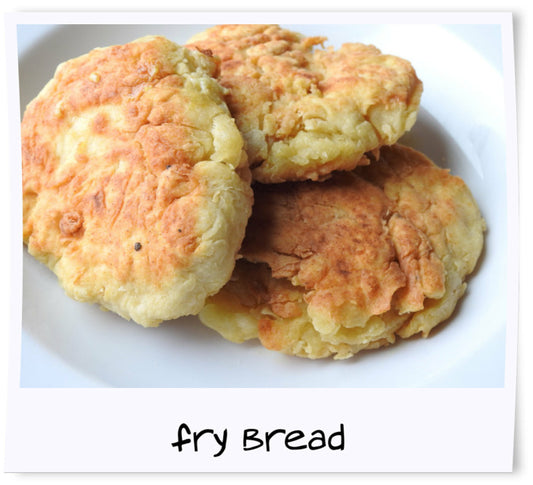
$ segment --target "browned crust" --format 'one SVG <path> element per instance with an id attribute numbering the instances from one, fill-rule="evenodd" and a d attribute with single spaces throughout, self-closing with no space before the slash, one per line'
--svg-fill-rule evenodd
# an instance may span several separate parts
<path id="1" fill-rule="evenodd" d="M 374 46 L 348 42 L 336 50 L 322 46 L 327 39 L 321 36 L 307 37 L 275 25 L 218 25 L 192 38 L 189 45 L 219 57 L 221 61 L 218 79 L 228 89 L 226 100 L 248 144 L 248 153 L 254 178 L 265 183 L 277 183 L 290 180 L 320 179 L 333 170 L 350 170 L 364 160 L 363 154 L 385 144 L 392 144 L 414 124 L 423 86 L 410 63 L 398 57 L 383 54 Z M 333 145 L 324 141 L 329 138 L 336 141 Z M 309 153 L 304 153 L 303 147 L 309 148 Z"/>
<path id="2" fill-rule="evenodd" d="M 368 317 L 384 313 L 392 308 L 393 296 L 406 312 L 422 309 L 424 298 L 442 296 L 444 289 L 444 274 L 443 265 L 435 254 L 426 236 L 397 210 L 381 189 L 355 174 L 336 174 L 330 179 L 321 183 L 307 182 L 273 185 L 256 184 L 254 188 L 256 201 L 241 253 L 248 261 L 268 263 L 274 278 L 284 278 L 305 289 L 307 303 L 337 320 L 342 317 L 337 312 L 349 301 Z"/>
<path id="3" fill-rule="evenodd" d="M 22 124 L 22 163 L 24 210 L 23 236 L 30 252 L 56 272 L 67 293 L 77 299 L 98 302 L 128 317 L 130 310 L 137 312 L 136 320 L 151 325 L 162 319 L 173 318 L 199 309 L 207 293 L 212 295 L 229 277 L 252 204 L 249 172 L 242 139 L 223 99 L 222 89 L 214 77 L 218 65 L 213 58 L 181 47 L 162 37 L 149 36 L 127 44 L 98 49 L 58 66 L 54 77 L 27 107 Z M 202 264 L 216 268 L 211 276 Z"/>
<path id="4" fill-rule="evenodd" d="M 438 167 L 421 153 L 401 145 L 382 148 L 368 166 L 358 168 L 352 173 L 337 173 L 325 182 L 303 182 L 274 185 L 254 184 L 256 202 L 242 250 L 243 260 L 238 261 L 231 281 L 216 295 L 210 299 L 206 308 L 200 315 L 202 321 L 229 339 L 237 342 L 256 337 L 267 348 L 308 358 L 347 358 L 364 349 L 373 349 L 394 343 L 397 336 L 407 338 L 417 334 L 427 337 L 433 328 L 450 316 L 466 288 L 465 278 L 474 269 L 482 250 L 485 223 L 468 188 L 461 179 Z"/>

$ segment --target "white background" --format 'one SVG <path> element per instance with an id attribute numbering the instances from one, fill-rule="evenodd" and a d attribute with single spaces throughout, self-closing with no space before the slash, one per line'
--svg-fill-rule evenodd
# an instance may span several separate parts
<path id="1" fill-rule="evenodd" d="M 531 381 L 526 375 L 531 365 L 531 353 L 527 351 L 527 342 L 532 340 L 527 309 L 522 309 L 521 318 L 519 356 L 517 427 L 515 473 L 511 475 L 441 475 L 429 477 L 425 475 L 363 476 L 350 477 L 343 475 L 328 476 L 328 481 L 363 481 L 367 478 L 373 482 L 383 483 L 392 480 L 414 482 L 423 482 L 429 478 L 436 483 L 451 480 L 468 483 L 474 481 L 511 483 L 518 482 L 526 483 L 531 477 L 531 458 L 527 456 L 532 456 L 530 414 L 525 411 L 531 408 Z M 526 58 L 531 55 L 528 35 L 530 12 L 519 3 L 507 2 L 458 2 L 450 1 L 444 4 L 446 10 L 458 9 L 463 11 L 472 9 L 491 10 L 512 10 L 515 15 L 515 30 L 518 85 L 519 133 L 526 128 L 530 115 L 530 95 L 525 89 L 526 84 L 531 86 L 530 73 Z M 531 268 L 531 258 L 527 250 L 528 243 L 531 244 L 531 233 L 527 216 L 523 219 L 521 242 L 522 295 L 528 296 L 531 286 L 527 270 Z M 519 151 L 521 176 L 520 184 L 523 190 L 531 182 L 531 167 L 529 162 L 532 158 L 530 148 L 523 142 Z M 328 2 L 328 9 L 354 7 L 358 6 L 366 10 L 395 9 L 396 3 L 375 1 L 370 4 L 351 2 Z M 28 476 L 10 475 L 5 478 L 12 482 L 40 480 L 55 483 L 70 483 L 74 476 L 69 475 L 34 475 Z M 193 482 L 214 480 L 231 483 L 250 481 L 249 477 L 238 475 L 208 476 L 187 476 Z M 147 477 L 142 475 L 128 476 L 117 475 L 111 476 L 98 476 L 99 483 L 126 481 L 136 483 L 147 481 Z M 7 377 L 7 320 L 2 328 L 3 362 L 2 377 Z M 12 10 L 28 9 L 37 10 L 38 6 L 33 2 L 13 2 L 5 8 Z M 9 195 L 8 178 L 4 176 L 2 180 L 2 208 L 9 208 Z M 120 8 L 120 3 L 92 1 L 89 9 L 111 9 L 115 6 Z M 427 9 L 427 2 L 402 2 L 402 10 Z M 528 214 L 531 189 L 522 191 L 522 214 Z M 313 476 L 294 476 L 292 481 L 321 482 L 325 477 Z M 59 10 L 72 8 L 70 3 L 59 3 L 47 2 L 47 8 Z M 148 480 L 152 483 L 159 481 L 176 480 L 175 476 L 159 475 Z M 288 2 L 269 2 L 269 9 L 288 8 Z M 160 4 L 163 9 L 170 8 L 168 2 L 151 2 L 150 7 L 155 10 Z M 146 3 L 128 2 L 130 8 L 146 9 Z M 95 476 L 75 476 L 75 482 L 94 480 Z M 273 479 L 267 475 L 253 477 L 254 481 L 264 482 Z M 4 228 L 9 226 L 8 210 L 3 210 Z M 3 308 L 9 308 L 9 293 L 3 292 L 6 297 Z M 7 145 L 3 142 L 4 160 L 8 160 Z M 196 2 L 191 8 L 198 9 L 207 2 Z M 209 7 L 221 8 L 219 3 L 211 1 Z M 2 92 L 2 101 L 5 106 L 6 95 L 5 88 Z M 313 2 L 306 1 L 305 8 L 313 8 Z M 4 279 L 8 285 L 8 273 L 4 272 Z M 10 254 L 7 246 L 2 254 Z M 225 2 L 226 9 L 230 6 L 230 2 Z M 436 5 L 432 4 L 432 10 L 437 9 Z M 262 7 L 254 4 L 256 9 Z M 244 8 L 243 4 L 235 6 Z M 6 113 L 3 120 L 5 125 Z M 276 482 L 282 481 L 277 477 Z"/>

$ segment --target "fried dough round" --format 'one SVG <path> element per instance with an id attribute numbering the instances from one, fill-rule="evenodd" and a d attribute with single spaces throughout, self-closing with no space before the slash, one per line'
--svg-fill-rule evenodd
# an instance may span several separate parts
<path id="1" fill-rule="evenodd" d="M 23 238 L 31 254 L 51 268 L 70 297 L 84 302 L 94 302 L 144 326 L 154 326 L 163 321 L 199 312 L 207 296 L 217 292 L 229 280 L 251 210 L 253 196 L 243 139 L 223 99 L 222 89 L 213 76 L 218 63 L 207 55 L 184 48 L 160 36 L 148 36 L 127 44 L 95 49 L 89 53 L 61 64 L 53 77 L 26 109 L 22 124 Z"/>
<path id="2" fill-rule="evenodd" d="M 220 25 L 200 33 L 189 40 L 188 45 L 215 54 L 221 61 L 219 80 L 228 90 L 226 100 L 246 141 L 253 179 L 265 183 L 276 183 L 287 181 L 322 179 L 334 170 L 349 170 L 366 161 L 365 153 L 381 146 L 395 143 L 415 122 L 422 92 L 422 85 L 410 63 L 398 57 L 383 54 L 374 46 L 357 43 L 346 43 L 337 50 L 322 47 L 326 37 L 307 37 L 275 25 Z"/>
<path id="3" fill-rule="evenodd" d="M 379 159 L 352 172 L 337 173 L 325 182 L 302 182 L 273 185 L 255 184 L 255 204 L 241 252 L 244 258 L 238 261 L 232 278 L 218 294 L 210 298 L 199 316 L 202 322 L 235 343 L 257 337 L 269 349 L 309 358 L 333 357 L 340 359 L 349 357 L 361 350 L 376 348 L 393 343 L 398 336 L 406 338 L 419 333 L 426 337 L 435 326 L 449 317 L 466 288 L 465 277 L 473 271 L 482 249 L 485 223 L 468 188 L 462 180 L 435 165 L 421 153 L 398 144 L 383 148 Z"/>

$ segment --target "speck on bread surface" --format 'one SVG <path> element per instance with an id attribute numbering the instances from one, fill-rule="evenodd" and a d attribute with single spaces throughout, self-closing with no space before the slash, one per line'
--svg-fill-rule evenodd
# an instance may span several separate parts
<path id="1" fill-rule="evenodd" d="M 23 198 L 23 236 L 30 253 L 53 270 L 68 295 L 78 300 L 93 302 L 146 326 L 200 311 L 206 297 L 216 292 L 231 275 L 252 205 L 249 171 L 242 137 L 224 102 L 220 85 L 213 77 L 218 65 L 213 58 L 179 46 L 162 37 L 148 36 L 126 44 L 97 49 L 59 65 L 53 78 L 27 107 L 22 124 Z"/>
<path id="2" fill-rule="evenodd" d="M 243 260 L 238 261 L 232 278 L 218 294 L 210 298 L 199 319 L 228 339 L 237 342 L 257 337 L 266 348 L 309 358 L 347 358 L 364 349 L 376 348 L 393 343 L 398 336 L 407 338 L 415 334 L 427 336 L 434 327 L 449 317 L 466 288 L 465 277 L 473 271 L 482 249 L 485 224 L 469 190 L 462 180 L 439 168 L 422 154 L 404 146 L 396 145 L 382 149 L 380 158 L 350 173 L 337 173 L 325 182 L 305 182 L 276 185 L 255 185 L 255 207 L 242 248 Z"/>
<path id="3" fill-rule="evenodd" d="M 336 49 L 323 47 L 326 37 L 307 37 L 275 25 L 220 25 L 207 30 L 191 38 L 187 45 L 218 56 L 221 61 L 218 77 L 222 85 L 228 89 L 226 100 L 247 143 L 247 150 L 254 180 L 266 183 L 274 183 L 307 179 L 318 180 L 335 170 L 350 170 L 367 161 L 364 154 L 381 146 L 394 144 L 415 122 L 422 92 L 422 84 L 409 62 L 396 56 L 383 54 L 376 47 L 359 43 L 347 43 Z"/>

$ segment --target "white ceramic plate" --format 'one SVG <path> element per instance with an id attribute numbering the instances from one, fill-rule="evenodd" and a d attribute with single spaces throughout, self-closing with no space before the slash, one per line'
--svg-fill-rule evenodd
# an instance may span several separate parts
<path id="1" fill-rule="evenodd" d="M 327 35 L 332 46 L 353 40 L 375 44 L 383 51 L 411 60 L 424 84 L 424 93 L 418 122 L 402 142 L 422 151 L 439 164 L 465 180 L 471 189 L 488 224 L 486 247 L 477 271 L 470 278 L 467 292 L 451 319 L 439 327 L 430 338 L 402 341 L 388 349 L 362 353 L 347 361 L 311 361 L 282 355 L 263 349 L 258 343 L 232 344 L 200 324 L 195 316 L 163 324 L 160 328 L 145 329 L 92 305 L 75 302 L 64 295 L 53 274 L 23 251 L 23 293 L 21 385 L 25 387 L 78 387 L 99 386 L 124 387 L 502 387 L 504 383 L 506 308 L 507 207 L 506 184 L 504 89 L 502 73 L 501 31 L 498 25 L 372 25 L 290 25 L 286 27 L 308 34 Z M 206 25 L 18 25 L 18 35 L 21 111 L 52 76 L 58 63 L 86 52 L 95 47 L 127 42 L 146 34 L 161 34 L 181 44 Z"/>

